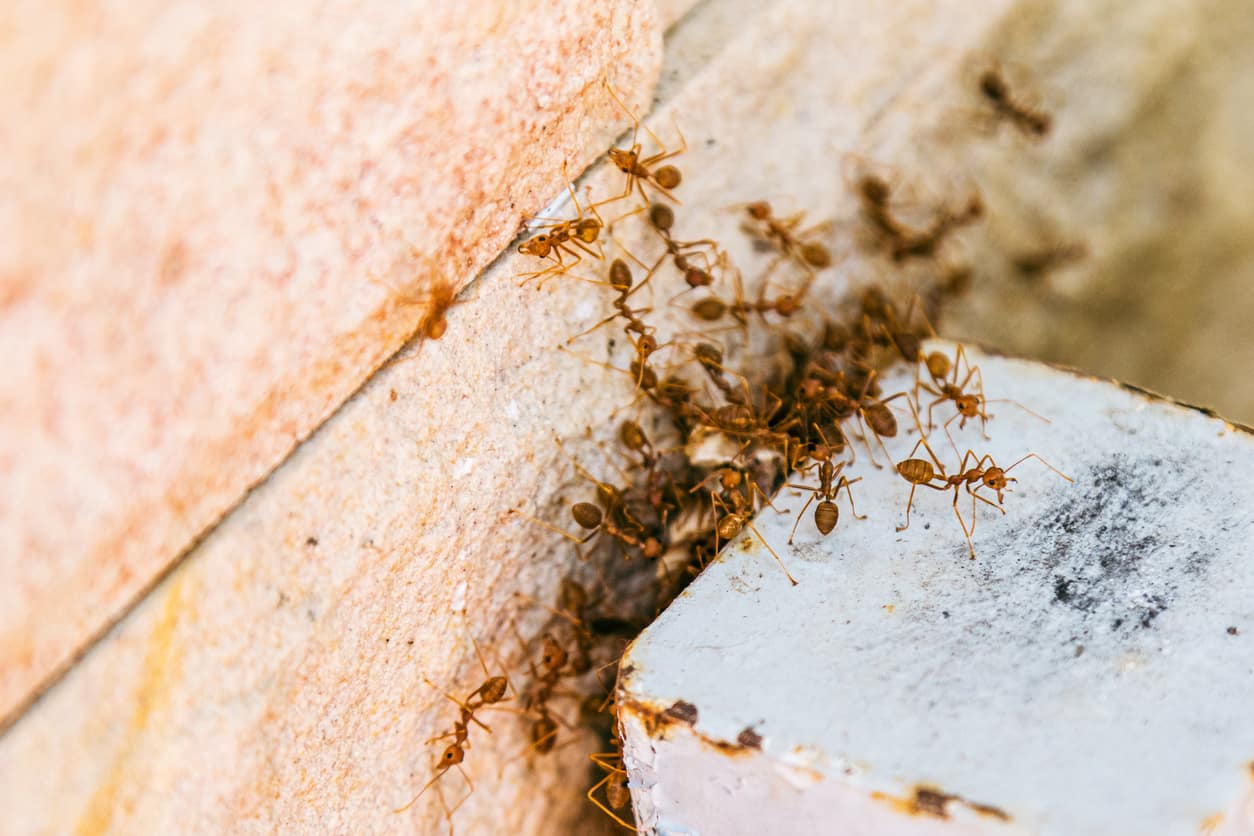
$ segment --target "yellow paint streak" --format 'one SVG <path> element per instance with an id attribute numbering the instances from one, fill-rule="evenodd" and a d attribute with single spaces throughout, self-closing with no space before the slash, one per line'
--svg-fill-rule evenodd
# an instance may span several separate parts
<path id="1" fill-rule="evenodd" d="M 177 674 L 180 661 L 173 639 L 181 608 L 184 572 L 176 571 L 169 579 L 160 616 L 149 638 L 135 698 L 135 703 L 122 745 L 75 826 L 77 836 L 93 836 L 110 832 L 119 794 L 124 784 L 139 785 L 143 781 L 137 774 L 137 757 L 153 714 L 167 698 L 169 681 Z"/>

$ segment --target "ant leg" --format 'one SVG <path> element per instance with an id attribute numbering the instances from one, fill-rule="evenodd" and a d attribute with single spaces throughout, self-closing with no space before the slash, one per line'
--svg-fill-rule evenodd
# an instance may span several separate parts
<path id="1" fill-rule="evenodd" d="M 554 253 L 558 256 L 559 264 L 544 272 L 549 274 L 540 279 L 535 289 L 540 290 L 549 281 L 558 276 L 565 275 L 573 268 L 582 261 L 582 257 L 577 250 L 570 249 L 562 244 L 558 244 L 554 246 Z M 575 259 L 568 264 L 564 263 L 561 258 L 563 251 L 569 254 Z"/>
<path id="2" fill-rule="evenodd" d="M 913 499 L 918 485 L 916 484 L 912 484 L 906 510 L 906 520 L 905 525 L 896 527 L 896 531 L 901 532 L 907 530 L 910 524 L 910 516 Z"/>
<path id="3" fill-rule="evenodd" d="M 597 529 L 582 539 L 563 530 L 539 518 L 514 509 L 509 509 L 506 513 L 518 515 L 523 517 L 553 532 L 578 545 L 586 543 L 597 533 Z"/>
<path id="4" fill-rule="evenodd" d="M 842 477 L 840 483 L 837 487 L 838 491 L 842 486 L 846 491 L 853 516 L 857 519 L 866 519 L 867 515 L 858 515 L 856 511 L 850 486 L 863 478 L 859 477 L 849 481 L 846 477 Z"/>
<path id="5" fill-rule="evenodd" d="M 771 500 L 761 488 L 753 480 L 748 480 L 752 491 L 756 492 L 765 502 L 767 506 L 778 513 L 780 513 L 779 509 L 774 506 Z"/>
<path id="6" fill-rule="evenodd" d="M 788 544 L 793 544 L 793 539 L 797 528 L 806 511 L 817 496 L 817 492 L 812 488 L 803 488 L 812 491 L 811 495 L 798 514 L 788 540 Z M 801 487 L 803 486 L 789 485 L 789 487 Z"/>
<path id="7" fill-rule="evenodd" d="M 951 445 L 956 457 L 959 456 L 959 451 L 950 431 L 949 426 L 953 421 L 962 417 L 962 413 L 954 413 L 956 414 L 946 421 L 943 426 L 943 429 Z M 961 423 L 960 428 L 963 426 Z"/>
<path id="8" fill-rule="evenodd" d="M 971 489 L 972 496 L 977 499 L 987 504 L 1005 515 L 1006 511 L 1000 504 L 996 503 L 979 493 L 977 492 L 983 485 L 977 485 L 975 488 Z"/>
<path id="9" fill-rule="evenodd" d="M 614 777 L 614 773 L 610 773 L 605 776 L 591 788 L 587 792 L 587 798 L 590 801 L 621 826 L 630 830 L 634 833 L 637 832 L 637 828 L 633 825 L 625 821 L 605 804 L 595 797 L 594 793 L 609 782 Z"/>
<path id="10" fill-rule="evenodd" d="M 745 523 L 753 532 L 776 560 L 793 586 L 799 585 L 798 583 L 788 570 L 783 561 L 752 522 L 746 519 Z"/>
<path id="11" fill-rule="evenodd" d="M 970 553 L 970 559 L 975 560 L 975 555 L 971 535 L 968 531 L 957 505 L 959 496 L 957 487 L 955 484 L 954 489 L 953 509 L 967 540 Z"/>

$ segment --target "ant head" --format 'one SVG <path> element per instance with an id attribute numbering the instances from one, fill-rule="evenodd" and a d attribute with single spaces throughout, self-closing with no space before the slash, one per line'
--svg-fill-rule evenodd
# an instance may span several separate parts
<path id="1" fill-rule="evenodd" d="M 818 397 L 823 391 L 823 383 L 814 377 L 808 376 L 801 381 L 799 388 L 802 397 L 807 400 L 812 400 Z"/>
<path id="2" fill-rule="evenodd" d="M 461 745 L 457 743 L 453 743 L 444 749 L 441 755 L 437 769 L 442 771 L 447 769 L 462 762 L 464 758 L 464 750 Z"/>
<path id="3" fill-rule="evenodd" d="M 984 485 L 996 491 L 1001 499 L 1001 493 L 1006 489 L 1009 482 L 1018 481 L 1011 477 L 1007 477 L 1003 469 L 994 466 L 987 469 L 981 477 Z"/>
<path id="4" fill-rule="evenodd" d="M 765 201 L 756 201 L 746 205 L 746 210 L 750 217 L 756 220 L 764 220 L 770 217 L 771 213 L 771 207 L 769 203 Z"/>
<path id="5" fill-rule="evenodd" d="M 978 417 L 979 413 L 979 396 L 972 394 L 965 394 L 956 397 L 954 400 L 959 413 L 966 418 L 971 418 Z"/>
<path id="6" fill-rule="evenodd" d="M 630 173 L 636 162 L 637 153 L 634 147 L 628 151 L 627 149 L 613 148 L 609 149 L 608 155 L 613 163 L 624 173 Z"/>
<path id="7" fill-rule="evenodd" d="M 984 96 L 992 101 L 997 102 L 1003 101 L 1007 95 L 1007 90 L 1005 82 L 995 70 L 989 69 L 981 73 L 979 80 L 979 89 Z"/>
<path id="8" fill-rule="evenodd" d="M 543 668 L 550 672 L 558 670 L 565 665 L 567 658 L 566 652 L 551 634 L 544 634 L 541 663 Z"/>
<path id="9" fill-rule="evenodd" d="M 661 542 L 656 537 L 648 536 L 641 545 L 643 556 L 647 559 L 656 559 L 661 557 L 663 551 Z"/>
<path id="10" fill-rule="evenodd" d="M 657 350 L 658 346 L 656 339 L 652 334 L 645 333 L 640 335 L 639 339 L 635 341 L 635 348 L 641 354 L 647 356 Z"/>
<path id="11" fill-rule="evenodd" d="M 546 234 L 541 234 L 521 243 L 518 248 L 518 252 L 525 254 L 539 257 L 543 257 L 547 255 L 549 251 L 549 236 Z"/>
<path id="12" fill-rule="evenodd" d="M 694 267 L 689 267 L 685 272 L 684 276 L 686 283 L 692 288 L 708 286 L 713 283 L 713 277 L 706 271 L 700 268 Z"/>
<path id="13" fill-rule="evenodd" d="M 798 311 L 800 307 L 800 301 L 794 296 L 790 294 L 784 294 L 777 298 L 775 305 L 775 309 L 778 314 L 783 317 L 790 317 Z"/>

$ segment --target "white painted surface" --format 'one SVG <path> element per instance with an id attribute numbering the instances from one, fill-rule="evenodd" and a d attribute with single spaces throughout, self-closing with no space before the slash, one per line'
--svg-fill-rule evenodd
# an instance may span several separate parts
<path id="1" fill-rule="evenodd" d="M 801 583 L 793 588 L 755 539 L 738 539 L 630 649 L 621 685 L 627 762 L 640 821 L 660 833 L 970 833 L 1113 834 L 1254 833 L 1250 796 L 1254 753 L 1254 562 L 1254 435 L 1204 414 L 1107 383 L 1028 362 L 976 355 L 988 398 L 1012 397 L 1053 420 L 1048 425 L 1007 404 L 990 405 L 989 442 L 970 426 L 954 438 L 1005 465 L 1034 451 L 1077 480 L 1071 485 L 1032 460 L 1015 469 L 1004 517 L 982 505 L 971 561 L 948 494 L 919 489 L 910 530 L 899 533 L 909 485 L 890 469 L 875 471 L 861 449 L 853 471 L 858 509 L 870 519 L 853 521 L 844 498 L 838 528 L 824 540 L 803 520 L 793 548 L 785 545 L 795 512 L 807 496 L 786 490 L 775 502 L 789 514 L 764 513 L 756 522 Z M 910 799 L 920 785 L 1005 812 L 1009 823 L 956 801 L 944 805 L 948 818 L 907 812 L 887 798 Z M 698 706 L 695 726 L 672 723 L 649 735 L 645 721 L 678 700 Z M 762 736 L 761 751 L 722 752 L 709 741 L 735 742 L 746 727 Z M 956 455 L 938 430 L 932 444 L 948 470 L 955 470 Z M 907 457 L 917 434 L 888 441 L 895 462 Z M 885 391 L 898 391 L 912 376 L 901 367 L 886 379 Z"/>

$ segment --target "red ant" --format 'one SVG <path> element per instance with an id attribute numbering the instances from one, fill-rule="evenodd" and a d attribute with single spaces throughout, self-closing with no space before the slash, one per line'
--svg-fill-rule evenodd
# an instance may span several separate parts
<path id="1" fill-rule="evenodd" d="M 1026 97 L 1015 93 L 998 64 L 986 68 L 979 74 L 977 85 L 981 95 L 996 117 L 1011 124 L 1023 134 L 1033 139 L 1042 139 L 1050 133 L 1053 123 L 1052 116 Z"/>
<path id="2" fill-rule="evenodd" d="M 814 520 L 816 527 L 823 536 L 828 535 L 835 527 L 839 518 L 839 509 L 835 502 L 839 490 L 843 488 L 847 494 L 852 513 L 856 519 L 866 519 L 865 515 L 857 515 L 850 486 L 863 478 L 859 477 L 852 480 L 840 475 L 846 463 L 842 461 L 834 466 L 829 457 L 819 462 L 819 476 L 820 484 L 818 488 L 791 483 L 787 483 L 787 487 L 810 491 L 811 495 L 799 512 L 788 541 L 791 545 L 797 528 L 806 511 L 816 498 L 822 497 L 814 511 Z"/>
<path id="3" fill-rule="evenodd" d="M 895 470 L 912 485 L 907 505 L 905 525 L 897 527 L 898 532 L 908 529 L 910 522 L 910 512 L 916 488 L 922 486 L 941 491 L 953 490 L 953 509 L 967 540 L 971 559 L 976 559 L 972 539 L 976 523 L 977 499 L 1005 514 L 1003 494 L 1009 482 L 1018 481 L 1006 474 L 1029 458 L 1035 458 L 1058 475 L 1070 482 L 1074 480 L 1051 465 L 1038 454 L 1029 453 L 1006 468 L 999 467 L 989 453 L 979 457 L 970 449 L 961 458 L 958 473 L 946 475 L 943 467 L 928 444 L 920 426 L 921 436 L 911 455 L 922 445 L 927 449 L 931 460 L 908 458 L 898 463 Z M 972 523 L 969 530 L 957 506 L 960 488 L 964 488 L 972 498 Z M 982 488 L 993 490 L 998 498 L 996 503 L 979 493 Z"/>
<path id="4" fill-rule="evenodd" d="M 774 215 L 770 204 L 766 201 L 754 201 L 745 206 L 750 222 L 745 227 L 752 235 L 775 246 L 782 255 L 792 260 L 809 273 L 830 267 L 833 261 L 830 250 L 819 242 L 807 239 L 830 227 L 830 222 L 823 222 L 803 230 L 797 230 L 804 218 L 804 211 L 782 218 Z"/>
<path id="5" fill-rule="evenodd" d="M 726 492 L 730 499 L 726 499 L 720 494 L 711 494 L 712 505 L 720 506 L 725 513 L 720 517 L 716 515 L 715 533 L 716 537 L 715 548 L 718 549 L 718 540 L 729 541 L 734 539 L 745 527 L 749 528 L 777 562 L 792 585 L 797 585 L 797 581 L 788 570 L 782 559 L 752 522 L 752 518 L 756 512 L 755 505 L 752 498 L 755 493 L 761 497 L 767 505 L 773 507 L 765 494 L 752 479 L 744 480 L 740 489 Z"/>
<path id="6" fill-rule="evenodd" d="M 985 427 L 990 417 L 986 410 L 987 403 L 1009 403 L 1049 424 L 1047 419 L 1015 401 L 1008 399 L 989 400 L 984 397 L 982 376 L 979 367 L 970 363 L 966 356 L 964 345 L 958 344 L 952 362 L 944 353 L 933 351 L 920 358 L 920 365 L 927 370 L 932 383 L 922 382 L 916 365 L 915 401 L 919 401 L 919 391 L 925 391 L 936 397 L 927 407 L 929 430 L 934 428 L 933 409 L 944 402 L 953 402 L 957 412 L 945 422 L 944 429 L 956 453 L 957 449 L 949 432 L 949 425 L 955 420 L 959 420 L 959 430 L 964 429 L 967 421 L 978 418 L 981 424 L 981 431 L 986 439 L 990 438 Z M 964 363 L 968 371 L 959 384 L 958 377 Z M 972 391 L 967 390 L 974 378 L 976 385 Z"/>
<path id="7" fill-rule="evenodd" d="M 545 231 L 526 240 L 518 246 L 518 252 L 544 259 L 553 259 L 556 263 L 544 270 L 522 274 L 523 285 L 535 278 L 540 278 L 537 288 L 541 287 L 552 277 L 566 273 L 582 260 L 581 252 L 599 260 L 604 260 L 604 253 L 598 241 L 605 224 L 597 209 L 600 204 L 592 203 L 586 208 L 594 217 L 585 217 L 585 210 L 580 206 L 573 185 L 568 182 L 568 190 L 576 211 L 576 218 L 550 221 L 541 226 Z M 570 256 L 575 260 L 567 264 L 562 254 Z"/>
<path id="8" fill-rule="evenodd" d="M 591 754 L 589 759 L 606 773 L 604 777 L 591 787 L 585 795 L 588 799 L 619 825 L 635 833 L 637 828 L 614 811 L 624 809 L 631 800 L 627 774 L 622 765 L 621 743 L 616 728 L 611 733 L 611 751 Z M 596 790 L 605 787 L 606 804 L 596 797 Z"/>
<path id="9" fill-rule="evenodd" d="M 507 677 L 502 675 L 492 676 L 478 644 L 474 643 L 476 654 L 483 669 L 488 678 L 463 701 L 448 694 L 443 695 L 459 707 L 460 714 L 451 731 L 436 736 L 425 742 L 429 744 L 452 737 L 453 741 L 447 745 L 435 763 L 433 776 L 408 803 L 392 811 L 399 814 L 410 808 L 433 785 L 437 783 L 450 768 L 457 766 L 472 793 L 474 789 L 473 783 L 461 764 L 469 747 L 469 726 L 472 722 L 490 734 L 491 729 L 474 715 L 479 709 L 505 701 L 507 693 L 511 686 Z M 445 805 L 445 813 L 451 828 L 451 818 L 464 799 L 450 810 Z M 434 684 L 427 680 L 428 685 L 435 688 Z"/>
<path id="10" fill-rule="evenodd" d="M 625 188 L 622 194 L 603 202 L 607 203 L 628 197 L 635 188 L 647 204 L 648 198 L 644 190 L 644 183 L 648 184 L 673 202 L 679 202 L 670 191 L 681 183 L 682 175 L 674 165 L 655 166 L 684 152 L 687 148 L 686 141 L 676 126 L 676 132 L 679 136 L 681 145 L 677 150 L 668 151 L 658 137 L 645 125 L 645 130 L 661 149 L 658 153 L 648 157 L 642 157 L 642 147 L 636 138 L 642 123 L 621 100 L 607 81 L 604 86 L 617 103 L 633 122 L 632 146 L 628 149 L 612 148 L 607 152 L 610 159 L 627 177 Z"/>

